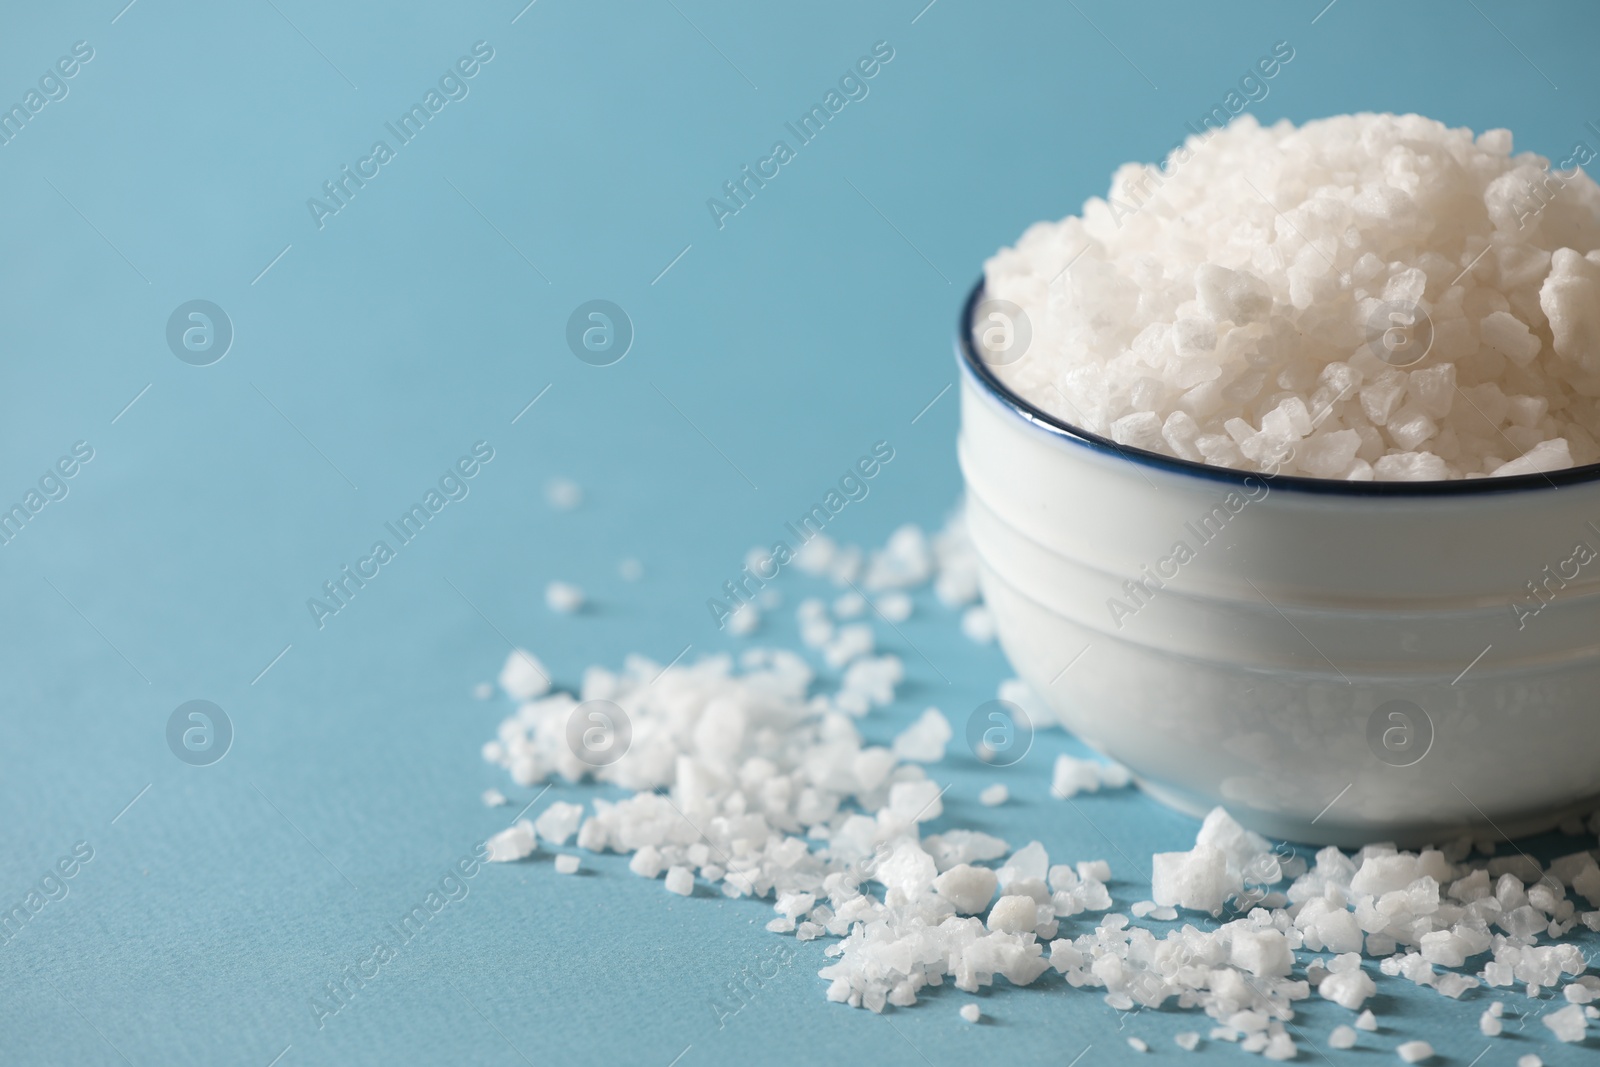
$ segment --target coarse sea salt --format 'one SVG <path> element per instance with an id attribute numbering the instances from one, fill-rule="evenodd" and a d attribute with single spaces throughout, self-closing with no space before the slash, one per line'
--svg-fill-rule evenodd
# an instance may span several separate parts
<path id="1" fill-rule="evenodd" d="M 1035 225 L 985 266 L 985 298 L 1022 309 L 1026 331 L 1012 310 L 975 323 L 976 340 L 1007 387 L 1037 408 L 1123 445 L 1208 464 L 1256 471 L 1350 480 L 1434 480 L 1537 473 L 1600 461 L 1600 188 L 1580 168 L 1555 172 L 1544 156 L 1513 152 L 1510 132 L 1455 129 L 1417 115 L 1362 114 L 1262 127 L 1249 114 L 1184 142 L 1161 167 L 1130 163 L 1116 170 L 1108 196 L 1087 200 L 1081 215 Z"/>
<path id="2" fill-rule="evenodd" d="M 520 649 L 509 655 L 499 679 L 518 705 L 482 753 L 520 785 L 591 778 L 632 794 L 582 805 L 559 801 L 488 839 L 491 861 L 534 859 L 541 843 L 629 854 L 628 869 L 684 897 L 695 893 L 696 878 L 726 897 L 762 897 L 773 902 L 772 934 L 827 942 L 821 971 L 828 999 L 878 1012 L 913 1004 L 944 983 L 970 993 L 1002 982 L 1025 987 L 1054 970 L 1068 989 L 1093 990 L 1115 1011 L 1166 1007 L 1205 1012 L 1215 1023 L 1209 1035 L 1273 1059 L 1294 1059 L 1296 1006 L 1314 995 L 1360 1013 L 1329 1038 L 1334 1048 L 1379 1025 L 1364 1003 L 1391 981 L 1455 998 L 1481 987 L 1562 990 L 1563 1007 L 1539 1016 L 1553 1038 L 1582 1042 L 1600 985 L 1573 936 L 1600 929 L 1600 865 L 1587 849 L 1541 864 L 1520 853 L 1504 856 L 1468 837 L 1411 853 L 1378 843 L 1348 854 L 1331 846 L 1305 858 L 1245 829 L 1220 807 L 1205 817 L 1191 849 L 1151 856 L 1152 883 L 1131 886 L 1130 916 L 1114 909 L 1111 865 L 1099 858 L 1064 862 L 1035 840 L 1018 847 L 991 835 L 954 826 L 929 832 L 944 814 L 943 787 L 932 777 L 955 734 L 944 714 L 930 707 L 885 745 L 867 742 L 857 722 L 892 702 L 906 672 L 896 656 L 876 653 L 870 622 L 863 622 L 832 689 L 796 651 L 760 648 L 667 666 L 633 655 L 617 670 L 591 666 L 576 692 L 553 690 L 543 663 Z M 630 720 L 633 745 L 621 759 L 595 767 L 576 756 L 566 733 L 580 702 L 609 701 Z M 958 522 L 932 539 L 901 535 L 901 545 L 922 545 L 934 563 L 883 565 L 880 582 L 917 574 L 942 602 L 945 575 L 966 573 L 970 552 Z M 830 558 L 857 561 L 840 573 L 820 564 L 817 574 L 845 587 L 879 554 L 832 546 Z M 1100 789 L 1129 784 L 1125 768 L 1068 758 L 1074 789 L 1089 766 Z M 998 692 L 1046 723 L 1049 710 L 1023 683 L 1012 680 Z M 1432 1055 L 1425 1042 L 1405 1041 L 1403 1018 L 1390 1022 L 1403 1057 Z M 800 606 L 800 626 L 829 620 L 822 600 Z M 1504 1013 L 1497 999 L 1479 1021 L 1488 1035 Z M 972 606 L 969 589 L 952 581 L 954 608 Z M 1189 1030 L 1176 1038 L 1181 1049 L 1197 1047 L 1200 1035 Z M 577 857 L 563 853 L 555 869 L 567 874 Z M 1600 816 L 1581 827 L 1600 833 Z"/>
<path id="3" fill-rule="evenodd" d="M 995 783 L 981 790 L 978 797 L 980 804 L 990 807 L 995 807 L 1004 804 L 1009 798 L 1009 788 L 1003 783 Z"/>
<path id="4" fill-rule="evenodd" d="M 1403 1043 L 1396 1048 L 1396 1052 L 1400 1059 L 1409 1064 L 1414 1064 L 1430 1059 L 1434 1054 L 1433 1048 L 1427 1041 L 1414 1040 Z"/>
<path id="5" fill-rule="evenodd" d="M 571 614 L 581 610 L 585 603 L 585 596 L 582 590 L 574 584 L 558 581 L 552 581 L 547 585 L 544 596 L 547 607 L 552 611 L 562 614 Z"/>
<path id="6" fill-rule="evenodd" d="M 581 505 L 583 497 L 581 486 L 565 478 L 556 478 L 549 481 L 546 486 L 546 500 L 552 508 L 562 511 L 572 511 Z"/>
<path id="7" fill-rule="evenodd" d="M 1057 756 L 1053 769 L 1051 790 L 1053 795 L 1060 799 L 1068 799 L 1082 792 L 1096 792 L 1103 788 L 1112 789 L 1127 787 L 1131 782 L 1131 776 L 1127 769 L 1116 763 L 1082 759 L 1064 753 Z"/>

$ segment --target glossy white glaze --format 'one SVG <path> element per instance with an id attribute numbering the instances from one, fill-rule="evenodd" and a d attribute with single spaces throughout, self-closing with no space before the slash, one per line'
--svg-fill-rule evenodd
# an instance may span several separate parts
<path id="1" fill-rule="evenodd" d="M 1045 698 L 1067 728 L 1131 769 L 1150 793 L 1194 813 L 1222 802 L 1244 824 L 1276 836 L 1318 843 L 1441 841 L 1459 832 L 1519 834 L 1541 829 L 1600 794 L 1600 559 L 1575 563 L 1576 545 L 1600 551 L 1600 480 L 1448 495 L 1311 492 L 1289 480 L 1148 462 L 1043 426 L 963 361 L 959 458 L 967 486 L 967 519 L 1001 643 L 1018 673 Z"/>

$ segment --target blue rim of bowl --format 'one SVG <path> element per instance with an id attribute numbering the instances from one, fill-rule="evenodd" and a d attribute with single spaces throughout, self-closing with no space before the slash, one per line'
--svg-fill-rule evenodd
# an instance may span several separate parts
<path id="1" fill-rule="evenodd" d="M 989 394 L 1026 422 L 1069 443 L 1140 465 L 1233 485 L 1244 485 L 1248 479 L 1267 482 L 1275 488 L 1339 496 L 1425 497 L 1493 494 L 1557 488 L 1600 481 L 1600 462 L 1546 473 L 1461 480 L 1427 481 L 1350 481 L 1291 475 L 1280 475 L 1209 465 L 1134 447 L 1119 445 L 1106 437 L 1078 428 L 1040 409 L 1010 391 L 978 353 L 973 342 L 973 315 L 984 294 L 984 280 L 980 278 L 967 298 L 959 320 L 956 348 L 963 367 Z"/>

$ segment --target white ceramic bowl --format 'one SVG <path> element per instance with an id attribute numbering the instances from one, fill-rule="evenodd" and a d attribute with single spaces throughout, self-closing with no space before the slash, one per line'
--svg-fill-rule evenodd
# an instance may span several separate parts
<path id="1" fill-rule="evenodd" d="M 973 348 L 972 317 L 982 283 L 965 305 L 957 340 L 962 379 L 959 457 L 967 488 L 967 520 L 1001 643 L 1019 675 L 1043 696 L 1068 730 L 1132 770 L 1143 789 L 1176 808 L 1199 815 L 1220 802 L 1244 824 L 1279 838 L 1345 845 L 1386 840 L 1409 846 L 1456 836 L 1517 836 L 1549 827 L 1600 796 L 1600 464 L 1544 475 L 1432 483 L 1358 483 L 1249 474 L 1130 449 L 1068 425 L 1009 393 Z"/>

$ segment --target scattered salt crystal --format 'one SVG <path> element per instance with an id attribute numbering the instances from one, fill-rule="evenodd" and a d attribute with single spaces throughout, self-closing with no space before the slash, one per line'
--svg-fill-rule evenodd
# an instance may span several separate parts
<path id="1" fill-rule="evenodd" d="M 530 653 L 517 648 L 507 658 L 498 678 L 501 688 L 510 696 L 519 700 L 527 700 L 548 693 L 551 684 L 548 673 L 541 662 Z"/>
<path id="2" fill-rule="evenodd" d="M 580 867 L 580 860 L 578 856 L 570 854 L 560 854 L 555 857 L 554 864 L 555 870 L 559 873 L 568 875 L 577 873 Z"/>
<path id="3" fill-rule="evenodd" d="M 527 819 L 517 820 L 514 825 L 491 836 L 485 843 L 488 850 L 488 860 L 492 862 L 509 862 L 522 859 L 532 854 L 536 846 L 536 838 L 533 826 Z"/>
<path id="4" fill-rule="evenodd" d="M 1097 791 L 1103 788 L 1124 788 L 1130 783 L 1131 777 L 1125 768 L 1118 764 L 1077 758 L 1064 753 L 1057 755 L 1052 774 L 1052 794 L 1061 799 L 1068 799 L 1080 793 Z"/>
<path id="5" fill-rule="evenodd" d="M 618 573 L 621 578 L 631 582 L 640 580 L 643 576 L 644 570 L 642 563 L 636 558 L 629 557 L 621 560 L 618 566 Z"/>
<path id="6" fill-rule="evenodd" d="M 926 709 L 916 721 L 893 740 L 892 751 L 896 759 L 927 763 L 938 762 L 944 758 L 946 746 L 954 735 L 948 719 L 936 708 L 931 707 Z"/>
<path id="7" fill-rule="evenodd" d="M 743 637 L 751 634 L 759 627 L 761 615 L 759 611 L 752 601 L 744 601 L 734 607 L 726 620 L 726 626 L 729 632 L 735 636 Z"/>
<path id="8" fill-rule="evenodd" d="M 683 896 L 688 896 L 692 894 L 694 887 L 694 876 L 688 868 L 681 866 L 673 866 L 668 869 L 665 880 L 665 888 L 670 892 Z"/>
<path id="9" fill-rule="evenodd" d="M 1378 991 L 1378 985 L 1363 971 L 1345 971 L 1341 974 L 1331 974 L 1322 981 L 1322 985 L 1318 985 L 1317 992 L 1340 1006 L 1354 1011 Z"/>
<path id="10" fill-rule="evenodd" d="M 973 993 L 1001 978 L 1021 987 L 1053 969 L 1070 985 L 1094 987 L 1117 1009 L 1194 1007 L 1231 1022 L 1212 1034 L 1274 1059 L 1297 1055 L 1287 1023 L 1312 992 L 1359 1007 L 1384 976 L 1402 977 L 1454 997 L 1477 985 L 1561 989 L 1569 1005 L 1545 1020 L 1582 1040 L 1600 979 L 1587 974 L 1579 946 L 1559 940 L 1577 923 L 1600 930 L 1600 911 L 1578 913 L 1579 898 L 1600 906 L 1600 867 L 1587 852 L 1560 858 L 1547 873 L 1523 856 L 1475 859 L 1470 837 L 1415 854 L 1378 844 L 1349 855 L 1328 847 L 1309 859 L 1283 853 L 1218 809 L 1205 818 L 1192 850 L 1154 856 L 1150 898 L 1130 905 L 1134 920 L 1173 921 L 1178 905 L 1219 914 L 1231 902 L 1230 919 L 1156 931 L 1111 909 L 1109 865 L 1097 859 L 1054 863 L 1039 841 L 1014 851 L 999 838 L 958 828 L 923 837 L 921 824 L 942 817 L 941 789 L 912 758 L 948 745 L 949 722 L 928 713 L 890 747 L 865 742 L 855 718 L 891 702 L 905 671 L 896 656 L 873 656 L 869 626 L 864 648 L 848 648 L 838 692 L 812 694 L 813 669 L 795 652 L 766 648 L 669 667 L 631 656 L 620 671 L 590 667 L 578 694 L 550 693 L 546 674 L 515 653 L 502 672 L 502 686 L 522 702 L 482 751 L 521 785 L 590 777 L 632 794 L 615 801 L 597 798 L 587 819 L 580 805 L 558 805 L 489 839 L 490 859 L 504 862 L 576 834 L 579 849 L 630 853 L 629 870 L 649 879 L 667 872 L 668 891 L 692 896 L 697 875 L 725 896 L 775 899 L 769 929 L 807 941 L 828 936 L 827 997 L 871 1010 L 915 1004 L 923 988 L 947 981 Z M 627 709 L 635 741 L 628 759 L 600 767 L 583 764 L 568 747 L 565 732 L 580 699 L 605 699 Z M 959 525 L 930 542 L 940 575 L 968 566 Z M 1024 684 L 1012 679 L 998 693 L 1048 723 L 1050 711 Z M 1124 767 L 1086 762 L 1101 789 L 1128 783 Z M 822 601 L 806 600 L 797 611 L 802 630 L 820 623 L 833 627 Z M 823 576 L 862 563 L 861 551 L 835 545 Z M 910 557 L 880 566 L 879 578 L 891 583 L 917 567 Z M 1332 953 L 1291 972 L 1297 951 Z M 1361 1010 L 1355 1029 L 1377 1030 L 1372 1012 Z M 1402 403 L 1440 403 L 1426 392 L 1406 395 Z M 1299 411 L 1292 404 L 1281 416 L 1294 429 Z M 1364 972 L 1361 950 L 1370 958 L 1391 956 Z M 1499 1022 L 1499 1001 L 1484 1016 Z M 1453 969 L 1478 966 L 1476 978 Z"/>
<path id="11" fill-rule="evenodd" d="M 1574 1043 L 1583 1041 L 1587 1031 L 1588 1020 L 1582 1007 L 1576 1004 L 1571 1004 L 1555 1012 L 1542 1016 L 1541 1021 L 1563 1042 Z"/>
<path id="12" fill-rule="evenodd" d="M 1263 1053 L 1266 1059 L 1276 1061 L 1285 1061 L 1295 1059 L 1298 1050 L 1288 1032 L 1279 1032 L 1271 1034 Z"/>
<path id="13" fill-rule="evenodd" d="M 1245 1010 L 1233 1013 L 1226 1020 L 1230 1026 L 1243 1032 L 1265 1031 L 1269 1025 L 1269 1020 L 1267 1016 L 1259 1012 L 1251 1010 Z"/>
<path id="14" fill-rule="evenodd" d="M 472 690 L 472 694 L 475 699 L 482 700 L 488 700 L 493 696 L 494 692 L 493 684 L 488 682 L 482 682 L 475 684 Z"/>
<path id="15" fill-rule="evenodd" d="M 510 803 L 503 793 L 498 789 L 492 787 L 482 792 L 481 799 L 484 805 L 490 807 L 504 806 Z"/>
<path id="16" fill-rule="evenodd" d="M 975 1003 L 966 1003 L 959 1009 L 959 1013 L 962 1018 L 969 1023 L 977 1024 L 981 1019 L 982 1015 L 979 1006 Z"/>
<path id="17" fill-rule="evenodd" d="M 546 499 L 550 506 L 558 510 L 567 511 L 575 509 L 582 503 L 583 495 L 581 488 L 575 482 L 562 478 L 556 478 L 549 481 L 546 486 Z"/>
<path id="18" fill-rule="evenodd" d="M 964 863 L 955 866 L 938 875 L 932 882 L 932 887 L 939 896 L 950 903 L 958 914 L 969 915 L 981 912 L 988 907 L 996 891 L 998 880 L 995 872 L 987 868 L 975 867 Z"/>
<path id="19" fill-rule="evenodd" d="M 1479 1018 L 1479 1029 L 1486 1036 L 1492 1037 L 1499 1036 L 1503 1030 L 1503 1023 L 1501 1018 L 1489 1011 L 1485 1011 Z"/>
<path id="20" fill-rule="evenodd" d="M 1459 999 L 1463 993 L 1480 985 L 1480 981 L 1473 977 L 1448 972 L 1439 976 L 1434 984 L 1437 991 L 1444 996 L 1455 999 Z"/>
<path id="21" fill-rule="evenodd" d="M 1009 798 L 1009 789 L 1004 783 L 996 783 L 982 789 L 979 794 L 979 801 L 982 805 L 992 807 L 1004 804 Z"/>
<path id="22" fill-rule="evenodd" d="M 1148 1051 L 1148 1044 L 1141 1038 L 1131 1036 L 1127 1038 L 1127 1043 L 1134 1051 L 1143 1053 Z"/>
<path id="23" fill-rule="evenodd" d="M 897 623 L 905 621 L 911 617 L 914 609 L 914 603 L 908 595 L 900 592 L 891 592 L 878 598 L 875 604 L 877 612 L 891 623 Z"/>
<path id="24" fill-rule="evenodd" d="M 1329 1047 L 1336 1049 L 1347 1049 L 1352 1048 L 1357 1044 L 1358 1038 L 1357 1031 L 1350 1026 L 1342 1024 L 1334 1028 L 1329 1037 Z"/>
<path id="25" fill-rule="evenodd" d="M 646 844 L 637 850 L 630 859 L 629 866 L 631 871 L 642 877 L 653 879 L 661 873 L 662 865 L 660 851 L 653 845 Z"/>
<path id="26" fill-rule="evenodd" d="M 544 596 L 547 607 L 551 610 L 561 614 L 571 614 L 580 610 L 585 605 L 585 597 L 581 589 L 574 585 L 559 581 L 552 581 L 546 587 Z"/>
<path id="27" fill-rule="evenodd" d="M 1414 1040 L 1400 1044 L 1395 1051 L 1401 1060 L 1409 1064 L 1419 1063 L 1428 1059 L 1434 1055 L 1434 1050 L 1429 1042 L 1418 1040 Z"/>
<path id="28" fill-rule="evenodd" d="M 975 643 L 986 644 L 993 642 L 996 635 L 996 628 L 994 619 L 988 608 L 981 606 L 969 607 L 963 614 L 960 623 L 962 633 Z"/>
<path id="29" fill-rule="evenodd" d="M 1517 1058 L 1517 1067 L 1543 1067 L 1543 1061 L 1538 1055 L 1530 1053 Z"/>
<path id="30" fill-rule="evenodd" d="M 584 809 L 582 805 L 556 801 L 550 804 L 548 808 L 538 816 L 534 823 L 534 827 L 540 839 L 554 845 L 565 845 L 569 838 L 576 832 L 582 820 Z"/>
<path id="31" fill-rule="evenodd" d="M 1220 912 L 1223 905 L 1237 888 L 1228 875 L 1226 855 L 1212 846 L 1199 845 L 1189 852 L 1158 853 L 1152 856 L 1152 898 L 1156 903 L 1212 913 Z"/>
<path id="32" fill-rule="evenodd" d="M 1032 932 L 1037 924 L 1037 903 L 1031 896 L 1019 895 L 1008 895 L 1000 898 L 991 909 L 986 925 L 990 931 L 1016 934 Z"/>
<path id="33" fill-rule="evenodd" d="M 863 582 L 867 589 L 873 591 L 910 587 L 923 584 L 931 575 L 936 559 L 936 553 L 923 530 L 914 524 L 906 524 L 896 529 L 890 536 L 883 549 L 872 554 Z"/>
<path id="34" fill-rule="evenodd" d="M 1177 1045 L 1182 1049 L 1186 1051 L 1194 1051 L 1198 1045 L 1200 1040 L 1200 1036 L 1197 1032 L 1191 1031 L 1184 1031 L 1175 1035 L 1174 1040 Z"/>
<path id="35" fill-rule="evenodd" d="M 941 796 L 943 791 L 936 783 L 927 780 L 900 781 L 891 786 L 886 812 L 890 818 L 905 824 L 930 821 L 939 817 L 943 811 Z"/>
<path id="36" fill-rule="evenodd" d="M 836 598 L 832 606 L 834 616 L 839 619 L 846 620 L 858 618 L 864 613 L 867 607 L 867 600 L 857 592 L 852 591 L 843 594 Z"/>
<path id="37" fill-rule="evenodd" d="M 1104 883 L 1110 881 L 1112 874 L 1108 861 L 1102 860 L 1078 861 L 1076 868 L 1076 873 L 1080 880 L 1087 882 L 1092 881 Z"/>
<path id="38" fill-rule="evenodd" d="M 875 640 L 870 623 L 855 623 L 838 628 L 835 638 L 824 649 L 824 658 L 828 666 L 837 669 L 845 666 L 858 657 L 870 654 L 875 646 Z"/>

